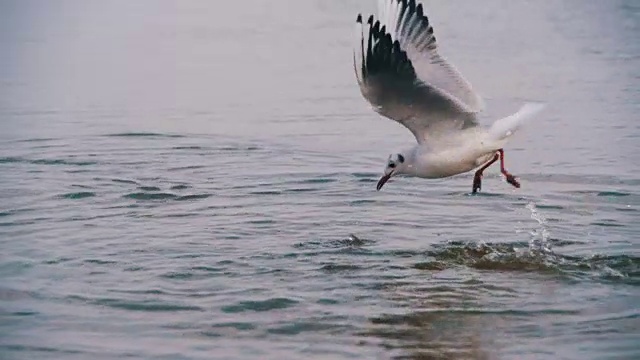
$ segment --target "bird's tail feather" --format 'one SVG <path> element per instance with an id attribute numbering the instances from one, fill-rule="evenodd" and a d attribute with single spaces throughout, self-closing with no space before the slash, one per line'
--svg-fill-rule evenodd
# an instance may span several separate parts
<path id="1" fill-rule="evenodd" d="M 528 120 L 543 109 L 546 105 L 539 103 L 527 103 L 521 107 L 519 111 L 507 117 L 498 120 L 493 123 L 489 129 L 489 135 L 492 141 L 501 142 L 506 140 L 513 134 Z"/>

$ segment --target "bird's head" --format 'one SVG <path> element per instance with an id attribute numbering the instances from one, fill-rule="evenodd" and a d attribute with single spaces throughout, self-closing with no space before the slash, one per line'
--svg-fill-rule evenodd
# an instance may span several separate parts
<path id="1" fill-rule="evenodd" d="M 384 172 L 384 174 L 380 179 L 377 184 L 377 190 L 379 191 L 390 178 L 397 175 L 402 174 L 407 172 L 408 166 L 407 156 L 400 153 L 395 154 L 391 154 L 388 159 Z"/>

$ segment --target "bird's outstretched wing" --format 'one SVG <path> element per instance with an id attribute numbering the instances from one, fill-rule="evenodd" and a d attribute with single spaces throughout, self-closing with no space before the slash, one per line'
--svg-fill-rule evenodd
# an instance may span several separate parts
<path id="1" fill-rule="evenodd" d="M 431 26 L 421 4 L 416 5 L 414 0 L 379 0 L 379 20 L 372 15 L 365 21 L 360 14 L 357 18 L 356 44 L 354 51 L 354 64 L 356 75 L 362 94 L 373 106 L 377 112 L 404 125 L 413 133 L 419 143 L 423 143 L 442 134 L 477 125 L 476 115 L 482 108 L 481 100 L 459 73 L 437 53 L 436 39 Z"/>

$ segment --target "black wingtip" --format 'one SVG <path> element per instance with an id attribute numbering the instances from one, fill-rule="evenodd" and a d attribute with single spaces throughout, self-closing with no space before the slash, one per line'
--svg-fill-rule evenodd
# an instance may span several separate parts
<path id="1" fill-rule="evenodd" d="M 374 17 L 373 15 L 369 15 L 371 16 L 369 17 L 367 22 L 369 25 L 373 25 L 373 21 Z"/>
<path id="2" fill-rule="evenodd" d="M 393 42 L 393 46 L 394 52 L 399 53 L 401 52 L 401 49 L 400 44 L 398 40 L 396 40 Z"/>
<path id="3" fill-rule="evenodd" d="M 356 22 L 361 24 L 362 22 L 362 15 L 360 14 L 358 14 Z"/>

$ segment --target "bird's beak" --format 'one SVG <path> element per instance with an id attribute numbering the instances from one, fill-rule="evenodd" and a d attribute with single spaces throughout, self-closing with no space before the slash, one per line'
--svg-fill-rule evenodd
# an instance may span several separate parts
<path id="1" fill-rule="evenodd" d="M 383 186 L 391 177 L 393 173 L 393 172 L 388 173 L 390 174 L 386 174 L 382 176 L 379 180 L 377 184 L 377 191 L 379 191 Z"/>

